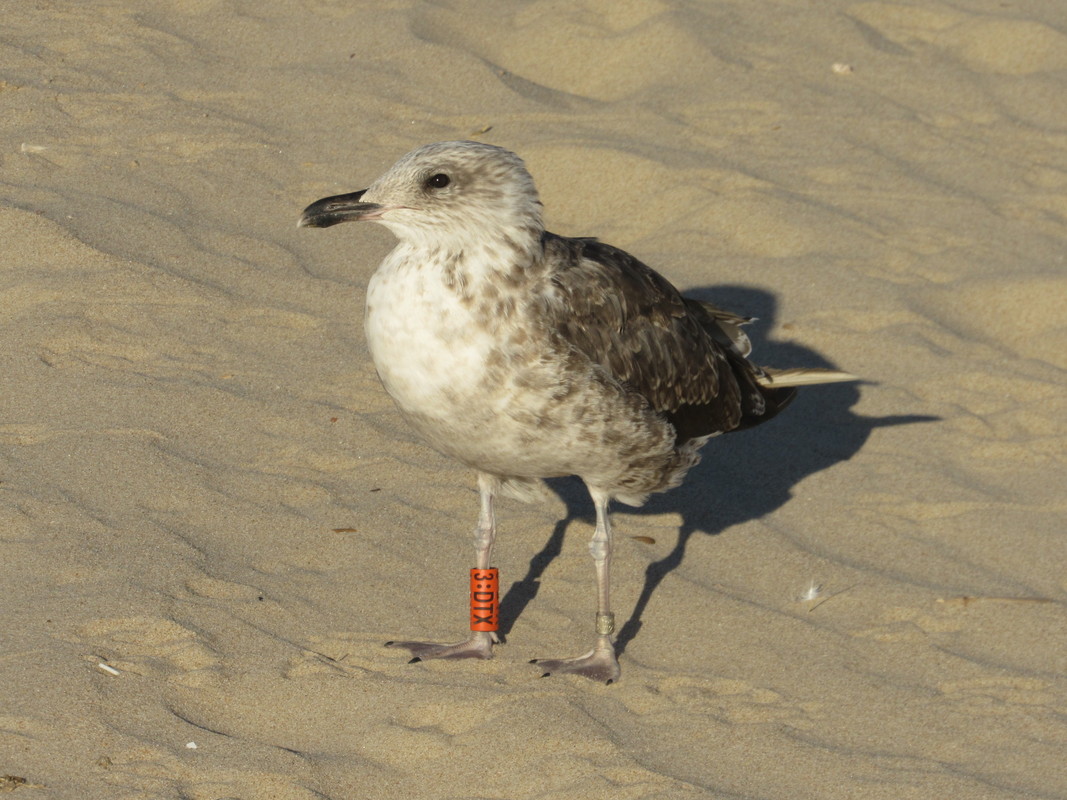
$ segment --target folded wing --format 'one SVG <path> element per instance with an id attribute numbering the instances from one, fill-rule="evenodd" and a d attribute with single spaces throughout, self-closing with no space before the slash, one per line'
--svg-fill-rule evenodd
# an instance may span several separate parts
<path id="1" fill-rule="evenodd" d="M 766 380 L 766 373 L 746 359 L 751 347 L 740 326 L 749 320 L 683 296 L 663 277 L 626 252 L 592 239 L 569 239 L 546 234 L 545 247 L 559 266 L 549 278 L 551 285 L 548 312 L 560 336 L 571 346 L 602 367 L 626 387 L 644 397 L 653 409 L 665 415 L 675 428 L 679 442 L 754 425 L 772 417 L 794 397 L 795 389 Z"/>

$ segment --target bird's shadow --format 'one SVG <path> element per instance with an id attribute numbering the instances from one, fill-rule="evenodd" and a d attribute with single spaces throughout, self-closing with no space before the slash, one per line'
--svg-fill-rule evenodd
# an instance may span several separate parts
<path id="1" fill-rule="evenodd" d="M 778 418 L 755 428 L 711 440 L 702 451 L 702 460 L 678 489 L 652 496 L 643 508 L 623 510 L 629 514 L 680 513 L 682 520 L 676 543 L 669 553 L 648 565 L 642 590 L 631 614 L 618 631 L 615 648 L 620 655 L 641 629 L 641 618 L 659 584 L 683 561 L 689 539 L 698 532 L 714 536 L 733 526 L 762 517 L 788 502 L 794 486 L 806 477 L 849 459 L 860 449 L 875 428 L 938 420 L 937 416 L 903 415 L 875 418 L 858 416 L 850 410 L 860 397 L 860 383 L 842 383 L 802 388 L 795 402 Z M 762 339 L 774 321 L 776 302 L 772 294 L 755 288 L 731 285 L 687 290 L 686 295 L 759 319 L 746 329 L 754 343 L 754 362 L 782 368 L 801 367 L 839 368 L 814 351 L 795 343 Z M 546 544 L 531 558 L 526 575 L 511 585 L 499 604 L 500 633 L 506 634 L 538 591 L 542 574 L 561 551 L 564 534 L 574 519 L 592 519 L 592 505 L 584 486 L 576 477 L 546 481 L 567 505 L 567 515 L 557 522 Z"/>

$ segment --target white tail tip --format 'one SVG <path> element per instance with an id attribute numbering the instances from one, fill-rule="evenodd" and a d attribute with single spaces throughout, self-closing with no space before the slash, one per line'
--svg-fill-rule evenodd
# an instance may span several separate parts
<path id="1" fill-rule="evenodd" d="M 841 371 L 817 368 L 802 368 L 778 370 L 765 368 L 763 375 L 759 376 L 758 380 L 761 385 L 771 387 L 792 387 L 854 381 L 859 380 L 857 376 Z"/>

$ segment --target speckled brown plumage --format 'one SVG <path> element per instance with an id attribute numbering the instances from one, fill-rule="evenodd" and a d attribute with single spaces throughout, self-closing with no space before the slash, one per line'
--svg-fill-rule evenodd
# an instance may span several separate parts
<path id="1" fill-rule="evenodd" d="M 369 348 L 383 384 L 407 420 L 432 447 L 477 470 L 482 509 L 475 532 L 476 568 L 488 568 L 495 536 L 494 496 L 502 491 L 529 499 L 546 476 L 579 475 L 589 488 L 598 520 L 590 546 L 596 568 L 598 595 L 595 648 L 579 658 L 538 661 L 546 673 L 567 672 L 611 683 L 620 675 L 611 637 L 614 627 L 609 598 L 611 531 L 608 506 L 612 498 L 638 506 L 648 494 L 678 485 L 699 458 L 698 450 L 710 437 L 769 420 L 791 401 L 794 391 L 785 378 L 771 376 L 747 360 L 750 347 L 739 316 L 682 296 L 667 280 L 629 254 L 594 239 L 569 239 L 545 232 L 534 182 L 515 153 L 477 142 L 445 142 L 426 146 L 406 155 L 364 192 L 326 198 L 307 207 L 299 224 L 322 228 L 347 220 L 374 220 L 391 229 L 400 240 L 368 284 L 365 324 Z M 457 644 L 393 642 L 421 658 L 490 658 L 496 634 L 477 630 Z M 844 378 L 805 372 L 805 382 Z"/>
<path id="2" fill-rule="evenodd" d="M 548 233 L 544 234 L 544 261 L 552 266 L 549 279 L 558 296 L 558 302 L 546 304 L 545 313 L 567 341 L 633 391 L 639 394 L 675 428 L 677 443 L 751 426 L 772 417 L 792 400 L 796 389 L 763 387 L 757 382 L 762 371 L 748 360 L 738 346 L 736 325 L 745 322 L 742 318 L 716 310 L 696 300 L 685 298 L 662 276 L 626 252 L 593 239 L 569 239 Z"/>

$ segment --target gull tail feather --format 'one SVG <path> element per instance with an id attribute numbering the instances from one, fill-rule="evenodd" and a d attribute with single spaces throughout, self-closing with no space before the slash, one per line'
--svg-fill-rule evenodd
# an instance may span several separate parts
<path id="1" fill-rule="evenodd" d="M 842 371 L 819 368 L 805 368 L 783 369 L 764 368 L 763 373 L 756 378 L 761 386 L 779 388 L 854 381 L 859 380 L 857 376 Z"/>

